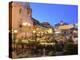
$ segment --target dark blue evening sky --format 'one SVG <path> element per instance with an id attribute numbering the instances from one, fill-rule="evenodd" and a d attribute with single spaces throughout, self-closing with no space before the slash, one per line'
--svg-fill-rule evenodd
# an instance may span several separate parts
<path id="1" fill-rule="evenodd" d="M 30 7 L 32 8 L 32 17 L 40 21 L 41 22 L 48 22 L 52 25 L 53 25 L 60 22 L 60 21 L 64 21 L 66 23 L 73 24 L 78 23 L 78 7 L 75 5 L 69 5 L 55 4 L 50 4 L 36 3 L 30 3 Z"/>

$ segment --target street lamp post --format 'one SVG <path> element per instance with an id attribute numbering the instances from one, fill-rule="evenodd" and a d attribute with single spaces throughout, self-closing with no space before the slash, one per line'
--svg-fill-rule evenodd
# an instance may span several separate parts
<path id="1" fill-rule="evenodd" d="M 14 45 L 13 43 L 14 47 L 14 49 L 13 47 L 15 54 L 16 52 L 16 38 L 18 31 L 19 30 L 13 30 L 13 41 Z"/>
<path id="2" fill-rule="evenodd" d="M 27 22 L 23 22 L 22 24 L 23 28 L 23 32 L 25 33 L 25 41 L 26 39 L 26 34 L 29 30 L 29 28 L 31 25 L 31 24 Z M 24 48 L 22 43 L 22 50 Z"/>
<path id="3" fill-rule="evenodd" d="M 22 24 L 25 34 L 25 40 L 26 38 L 26 33 L 28 29 L 29 31 L 29 27 L 32 25 L 30 23 L 24 22 Z M 26 29 L 27 29 L 27 30 L 26 31 Z"/>
<path id="4" fill-rule="evenodd" d="M 37 44 L 36 46 L 37 41 L 37 37 L 36 30 L 33 30 L 34 35 L 35 37 L 34 36 L 35 40 L 35 53 L 36 51 Z"/>
<path id="5" fill-rule="evenodd" d="M 23 28 L 23 32 L 25 33 L 25 40 L 26 38 L 26 31 L 27 33 L 26 28 L 28 24 L 27 22 L 23 22 L 22 24 Z M 22 51 L 24 54 L 24 48 L 23 50 L 24 46 L 22 41 Z"/>
<path id="6" fill-rule="evenodd" d="M 18 31 L 19 30 L 15 30 L 13 31 L 14 37 L 13 36 L 14 40 L 14 43 L 16 43 L 16 38 Z"/>
<path id="7" fill-rule="evenodd" d="M 34 30 L 33 32 L 35 36 L 35 43 L 36 41 L 36 31 Z"/>
<path id="8" fill-rule="evenodd" d="M 27 23 L 28 22 L 23 22 L 22 25 L 24 30 L 26 29 Z M 26 31 L 23 32 L 25 32 L 25 40 L 26 38 Z"/>

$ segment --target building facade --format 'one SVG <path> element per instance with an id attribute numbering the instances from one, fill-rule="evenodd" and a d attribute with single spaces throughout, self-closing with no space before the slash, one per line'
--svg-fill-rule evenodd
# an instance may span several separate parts
<path id="1" fill-rule="evenodd" d="M 31 19 L 32 11 L 31 8 L 30 8 L 29 3 L 26 2 L 24 3 L 24 2 L 12 2 L 12 4 L 10 8 L 13 10 L 11 12 L 12 19 L 11 19 L 12 21 L 11 21 L 11 25 L 12 27 L 11 27 L 12 28 L 12 31 L 13 33 L 17 33 L 17 37 L 19 38 L 20 37 L 24 35 L 30 35 L 31 33 L 28 32 L 28 30 L 30 30 L 33 25 L 32 18 Z M 27 32 L 26 32 L 27 31 Z"/>

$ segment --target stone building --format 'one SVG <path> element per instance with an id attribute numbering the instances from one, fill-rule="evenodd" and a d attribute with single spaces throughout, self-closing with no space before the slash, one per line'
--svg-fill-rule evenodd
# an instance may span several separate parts
<path id="1" fill-rule="evenodd" d="M 78 41 L 77 37 L 78 39 L 78 29 L 77 24 L 68 24 L 63 22 L 59 22 L 61 23 L 56 24 L 54 30 L 55 30 L 55 34 L 56 40 L 60 40 L 60 39 L 64 41 L 65 41 L 71 38 L 74 42 L 75 44 L 75 41 Z M 61 34 L 62 36 L 64 38 L 61 38 Z"/>
<path id="2" fill-rule="evenodd" d="M 74 28 L 74 25 L 73 24 L 69 24 L 65 23 L 62 21 L 61 22 L 55 25 L 55 33 L 62 33 L 66 35 L 66 34 L 70 33 L 70 29 Z"/>
<path id="3" fill-rule="evenodd" d="M 10 14 L 9 12 L 10 18 L 9 22 L 10 26 L 9 24 L 10 30 L 9 28 L 10 32 L 12 30 L 13 33 L 17 33 L 17 37 L 22 37 L 20 36 L 28 35 L 28 36 L 32 33 L 27 32 L 29 31 L 26 32 L 25 30 L 30 30 L 33 25 L 32 16 L 32 9 L 30 7 L 29 3 L 25 2 L 11 2 L 11 4 L 9 6 L 10 12 L 9 10 Z M 26 28 L 27 29 L 25 29 L 25 28 Z"/>

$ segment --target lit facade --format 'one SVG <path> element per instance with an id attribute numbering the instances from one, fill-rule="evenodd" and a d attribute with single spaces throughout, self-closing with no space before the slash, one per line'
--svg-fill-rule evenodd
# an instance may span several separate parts
<path id="1" fill-rule="evenodd" d="M 31 19 L 31 18 L 30 14 L 31 16 L 31 12 L 29 13 L 28 13 L 30 10 L 29 11 L 30 7 L 28 6 L 24 7 L 26 6 L 19 2 L 13 2 L 12 5 L 12 28 L 14 29 L 18 28 L 20 23 L 26 22 L 30 24 L 32 27 L 33 23 Z M 27 3 L 26 2 L 26 4 L 27 4 Z"/>
<path id="2" fill-rule="evenodd" d="M 31 19 L 32 11 L 31 8 L 30 8 L 28 3 L 23 3 L 23 2 L 12 2 L 12 30 L 17 30 L 17 32 L 18 33 L 17 36 L 19 38 L 23 36 L 26 35 L 28 36 L 31 35 L 31 32 L 28 31 L 29 30 L 31 29 L 31 27 L 33 26 L 32 18 Z M 25 30 L 27 30 L 25 31 Z M 28 28 L 29 27 L 29 28 Z M 26 29 L 25 28 L 26 28 Z M 14 32 L 14 31 L 13 31 Z M 27 32 L 26 31 L 27 31 Z"/>

